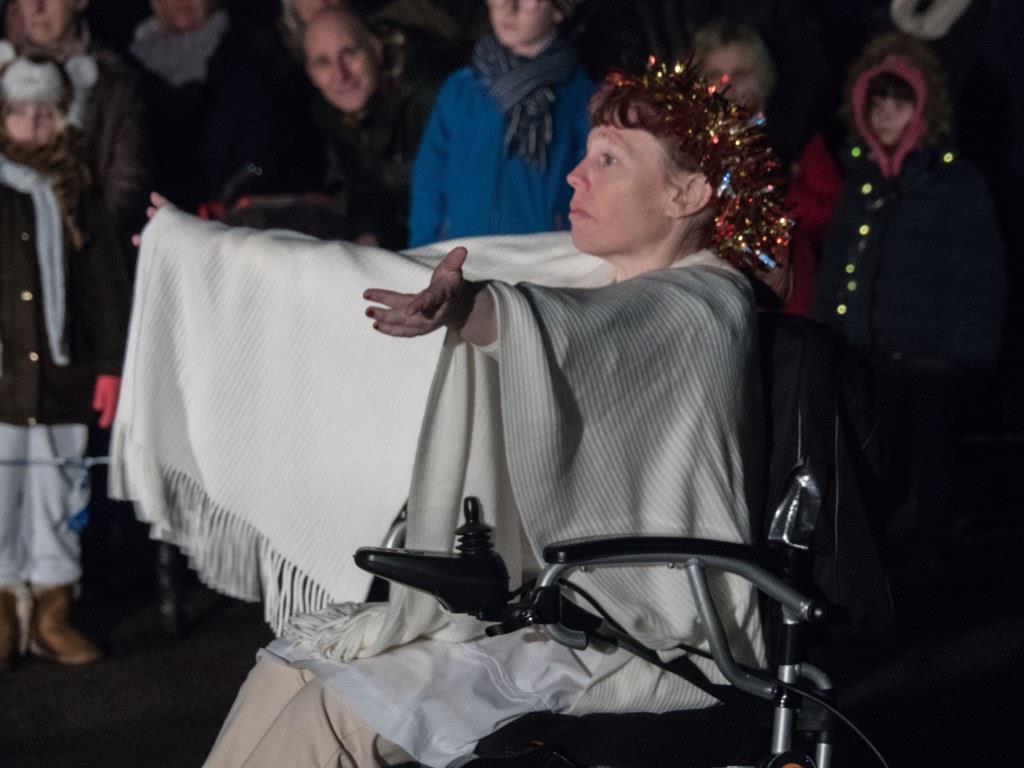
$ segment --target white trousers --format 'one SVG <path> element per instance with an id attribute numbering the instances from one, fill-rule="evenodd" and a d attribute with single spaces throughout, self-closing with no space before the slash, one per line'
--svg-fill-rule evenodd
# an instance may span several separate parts
<path id="1" fill-rule="evenodd" d="M 89 480 L 82 469 L 41 464 L 15 465 L 3 463 L 9 461 L 49 461 L 62 458 L 82 458 L 87 445 L 88 433 L 85 425 L 55 425 L 17 426 L 0 423 L 0 586 L 27 581 L 39 585 L 62 585 L 76 582 L 81 574 L 78 534 L 69 527 L 69 519 L 88 503 Z"/>

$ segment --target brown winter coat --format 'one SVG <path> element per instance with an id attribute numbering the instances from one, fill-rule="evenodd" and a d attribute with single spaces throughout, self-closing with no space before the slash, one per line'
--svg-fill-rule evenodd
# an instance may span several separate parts
<path id="1" fill-rule="evenodd" d="M 93 90 L 85 117 L 85 129 L 89 136 L 97 180 L 104 203 L 109 211 L 118 217 L 119 223 L 128 226 L 145 209 L 146 199 L 152 185 L 151 150 L 148 144 L 141 76 L 114 52 L 93 46 L 88 53 L 95 58 L 99 71 L 99 78 Z"/>
<path id="2" fill-rule="evenodd" d="M 0 185 L 0 339 L 3 343 L 0 373 L 0 422 L 24 426 L 29 424 L 90 423 L 96 417 L 90 406 L 97 374 L 120 375 L 127 326 L 129 291 L 120 246 L 103 205 L 95 195 L 87 192 L 78 210 L 85 238 L 84 246 L 76 252 L 65 244 L 68 337 L 71 365 L 57 366 L 52 362 L 43 317 L 43 307 L 35 242 L 34 210 L 30 196 Z"/>

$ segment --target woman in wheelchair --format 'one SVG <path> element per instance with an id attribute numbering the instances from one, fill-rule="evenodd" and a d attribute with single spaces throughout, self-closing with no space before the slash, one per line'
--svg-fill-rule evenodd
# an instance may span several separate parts
<path id="1" fill-rule="evenodd" d="M 653 67 L 641 77 L 613 76 L 591 103 L 592 128 L 585 157 L 570 174 L 572 243 L 610 265 L 608 285 L 591 289 L 562 289 L 464 280 L 465 249 L 455 248 L 438 264 L 427 287 L 417 295 L 367 289 L 368 315 L 377 331 L 402 338 L 445 329 L 447 334 L 424 423 L 410 492 L 407 545 L 412 549 L 452 551 L 461 497 L 478 496 L 505 563 L 523 563 L 513 582 L 536 575 L 542 549 L 550 542 L 595 535 L 673 535 L 746 543 L 751 537 L 747 504 L 758 504 L 763 439 L 752 276 L 782 286 L 789 226 L 776 185 L 778 168 L 758 121 L 699 80 L 687 65 Z M 708 707 L 716 702 L 708 693 L 638 656 L 600 643 L 574 650 L 530 626 L 487 637 L 480 619 L 445 611 L 431 595 L 393 584 L 389 604 L 344 605 L 294 619 L 287 634 L 264 651 L 242 688 L 208 759 L 207 766 L 381 766 L 412 762 L 446 766 L 498 727 L 528 712 L 661 712 Z M 684 570 L 650 566 L 581 573 L 575 578 L 633 638 L 665 660 L 680 656 L 679 643 L 708 644 Z M 741 663 L 764 662 L 758 610 L 751 586 L 735 576 L 718 574 L 708 580 L 731 648 Z M 694 662 L 711 680 L 723 681 L 715 666 L 696 656 Z"/>

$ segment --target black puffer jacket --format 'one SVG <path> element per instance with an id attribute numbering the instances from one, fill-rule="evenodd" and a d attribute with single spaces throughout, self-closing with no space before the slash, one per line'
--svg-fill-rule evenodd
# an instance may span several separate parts
<path id="1" fill-rule="evenodd" d="M 815 298 L 814 316 L 833 325 L 857 348 L 876 359 L 930 366 L 981 365 L 991 362 L 997 354 L 1006 296 L 1003 250 L 986 184 L 978 171 L 952 151 L 939 148 L 920 149 L 907 156 L 897 177 L 885 178 L 862 146 L 860 158 L 854 158 L 847 152 L 851 162 L 829 234 L 826 239 Z"/>
<path id="2" fill-rule="evenodd" d="M 869 46 L 849 84 L 847 113 L 861 140 L 846 148 L 846 178 L 825 244 L 812 315 L 836 327 L 852 344 L 877 362 L 937 372 L 992 363 L 998 351 L 1006 298 L 1004 252 L 987 186 L 978 171 L 941 140 L 945 95 L 928 62 L 916 62 L 917 50 L 891 35 Z M 916 92 L 916 110 L 897 147 L 887 151 L 878 145 L 866 123 L 867 92 L 870 79 L 884 72 L 904 79 Z"/>

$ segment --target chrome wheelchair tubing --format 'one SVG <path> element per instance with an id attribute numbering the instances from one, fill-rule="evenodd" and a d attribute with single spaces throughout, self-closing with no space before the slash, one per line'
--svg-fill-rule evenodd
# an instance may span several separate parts
<path id="1" fill-rule="evenodd" d="M 833 687 L 830 679 L 825 672 L 813 664 L 802 662 L 796 665 L 797 673 L 799 677 L 808 681 L 821 693 L 829 693 Z M 823 732 L 815 744 L 815 761 L 817 768 L 832 768 L 834 746 L 829 735 Z"/>
<path id="2" fill-rule="evenodd" d="M 559 623 L 544 625 L 543 629 L 550 637 L 561 644 L 576 650 L 584 650 L 588 644 L 588 638 L 585 632 L 570 629 Z M 546 566 L 537 578 L 536 588 L 556 587 L 563 575 L 577 569 L 577 566 L 556 564 Z"/>
<path id="3" fill-rule="evenodd" d="M 825 742 L 817 742 L 815 749 L 815 760 L 816 768 L 832 768 L 833 748 L 833 744 Z"/>
<path id="4" fill-rule="evenodd" d="M 784 694 L 777 703 L 774 709 L 772 732 L 772 743 L 771 748 L 772 754 L 780 754 L 790 749 L 796 720 L 796 710 L 790 704 L 789 697 Z M 778 678 L 783 682 L 791 685 L 797 683 L 798 675 L 796 664 L 783 664 L 778 667 Z"/>
<path id="5" fill-rule="evenodd" d="M 831 691 L 833 687 L 830 679 L 825 672 L 813 664 L 802 662 L 796 665 L 798 676 L 811 682 L 819 692 L 824 692 Z"/>
<path id="6" fill-rule="evenodd" d="M 774 683 L 748 673 L 737 664 L 728 645 L 726 634 L 711 596 L 703 566 L 699 561 L 692 560 L 685 565 L 699 616 L 707 633 L 710 649 L 715 662 L 726 679 L 737 688 L 760 698 L 771 700 L 776 697 L 777 687 Z"/>
<path id="7" fill-rule="evenodd" d="M 407 526 L 407 511 L 404 506 L 390 527 L 381 545 L 382 547 L 390 549 L 402 549 L 405 545 Z"/>
<path id="8" fill-rule="evenodd" d="M 701 562 L 691 557 L 685 565 L 694 595 L 699 617 L 707 630 L 712 656 L 727 680 L 739 689 L 763 699 L 772 700 L 776 694 L 775 684 L 752 675 L 741 668 L 732 657 L 723 628 L 709 591 Z M 538 588 L 555 586 L 562 577 L 573 571 L 597 565 L 611 567 L 638 564 L 637 557 L 643 564 L 648 556 L 631 556 L 625 555 L 586 564 L 550 565 L 543 570 L 537 581 Z M 569 629 L 559 624 L 545 625 L 545 631 L 558 642 L 577 649 L 586 647 L 587 639 L 585 633 Z"/>
<path id="9" fill-rule="evenodd" d="M 733 573 L 746 579 L 778 602 L 799 621 L 812 622 L 820 618 L 815 612 L 816 604 L 763 568 L 753 563 L 733 558 L 706 555 L 645 553 L 608 556 L 571 564 L 550 564 L 544 568 L 537 580 L 537 587 L 554 587 L 559 580 L 573 571 L 591 568 L 665 564 L 669 567 L 683 565 L 687 572 L 700 618 L 708 632 L 710 650 L 715 661 L 722 673 L 731 684 L 743 691 L 763 699 L 773 700 L 778 692 L 776 684 L 746 672 L 737 664 L 729 649 L 725 634 L 709 591 L 703 568 L 709 567 Z M 586 634 L 557 624 L 545 625 L 545 631 L 556 641 L 576 649 L 586 648 Z"/>
<path id="10" fill-rule="evenodd" d="M 761 566 L 751 562 L 734 558 L 708 555 L 697 555 L 681 553 L 646 553 L 608 556 L 571 564 L 548 564 L 538 579 L 538 586 L 554 585 L 562 574 L 572 570 L 593 568 L 664 564 L 671 568 L 680 565 L 686 566 L 692 562 L 708 567 L 726 571 L 742 577 L 786 608 L 801 622 L 813 623 L 822 620 L 822 616 L 817 614 L 818 603 L 800 593 Z M 557 569 L 557 576 L 544 579 L 551 569 Z"/>

